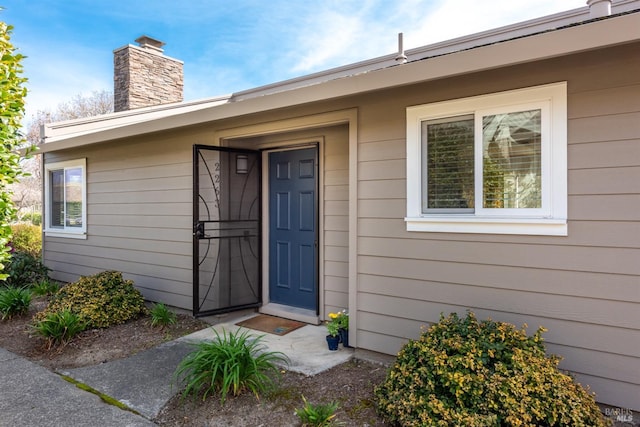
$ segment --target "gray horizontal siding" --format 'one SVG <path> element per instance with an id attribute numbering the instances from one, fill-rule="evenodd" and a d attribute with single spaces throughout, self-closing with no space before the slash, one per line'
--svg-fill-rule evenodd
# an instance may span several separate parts
<path id="1" fill-rule="evenodd" d="M 447 262 L 467 263 L 543 269 L 594 272 L 640 276 L 640 263 L 635 262 L 640 258 L 640 248 L 593 247 L 519 244 L 515 243 L 469 242 L 451 242 L 440 240 L 436 241 L 417 239 L 385 239 L 363 237 L 359 238 L 359 251 L 361 255 L 381 257 Z"/>
<path id="2" fill-rule="evenodd" d="M 361 289 L 365 292 L 376 295 L 381 298 L 406 298 L 414 301 L 449 304 L 456 306 L 515 313 L 543 318 L 561 318 L 568 321 L 580 322 L 588 325 L 594 323 L 606 326 L 626 328 L 634 328 L 640 323 L 639 319 L 640 313 L 629 313 L 638 302 L 618 301 L 612 298 L 606 300 L 562 295 L 552 295 L 532 289 L 528 290 L 497 288 L 491 283 L 487 283 L 483 286 L 473 283 L 437 282 L 433 280 L 400 279 L 391 277 L 362 275 Z M 627 355 L 633 355 L 632 349 L 629 345 Z M 420 312 L 418 311 L 414 320 L 420 320 Z M 618 312 L 611 312 L 612 307 L 617 308 Z M 408 314 L 408 307 L 404 306 L 405 314 Z"/>
<path id="3" fill-rule="evenodd" d="M 575 373 L 578 379 L 591 386 L 605 402 L 640 409 L 640 297 L 640 61 L 640 48 L 636 44 L 605 53 L 578 55 L 570 61 L 548 61 L 452 79 L 448 82 L 424 85 L 370 96 L 361 111 L 358 153 L 358 347 L 394 354 L 408 340 L 419 336 L 422 327 L 438 321 L 440 313 L 474 311 L 481 318 L 490 317 L 520 325 L 527 322 L 530 331 L 544 325 L 550 351 L 566 357 L 561 366 Z M 406 209 L 405 111 L 408 106 L 563 80 L 568 80 L 569 99 L 568 194 L 569 235 L 565 237 L 407 232 L 404 220 Z"/>
<path id="4" fill-rule="evenodd" d="M 88 224 L 86 240 L 46 237 L 44 261 L 52 270 L 52 277 L 65 281 L 74 281 L 81 275 L 89 275 L 105 270 L 121 270 L 127 278 L 133 279 L 145 298 L 188 309 L 191 308 L 192 266 L 191 220 L 192 204 L 191 142 L 187 137 L 178 144 L 169 136 L 122 142 L 114 142 L 59 154 L 47 154 L 46 161 L 53 161 L 83 157 L 87 157 L 87 198 Z"/>
<path id="5" fill-rule="evenodd" d="M 105 251 L 108 256 L 99 257 L 65 252 L 56 252 L 52 250 L 47 250 L 47 256 L 46 261 L 61 267 L 65 264 L 69 265 L 68 269 L 55 268 L 58 270 L 73 274 L 78 270 L 79 275 L 85 274 L 86 269 L 81 273 L 79 267 L 91 268 L 93 272 L 97 272 L 107 270 L 116 270 L 131 274 L 137 274 L 160 279 L 166 279 L 179 282 L 192 282 L 191 268 L 180 268 L 173 266 L 166 266 L 156 263 L 147 263 L 134 260 L 121 259 L 116 256 L 111 256 L 109 251 Z M 80 247 L 75 250 L 83 250 Z"/>
<path id="6" fill-rule="evenodd" d="M 576 246 L 624 248 L 638 248 L 638 223 L 631 221 L 606 221 L 602 220 L 584 221 L 570 220 L 569 225 L 569 235 L 551 242 L 556 246 Z M 423 239 L 424 237 L 421 233 L 407 232 L 404 219 L 398 218 L 361 218 L 359 222 L 359 235 L 365 237 L 374 237 L 412 239 Z M 429 237 L 434 241 L 445 240 L 445 241 L 509 243 L 532 245 L 548 245 L 550 241 L 548 237 L 534 236 L 494 235 L 478 234 L 472 235 L 452 233 L 440 233 Z M 611 236 L 616 236 L 615 240 L 611 240 Z"/>
<path id="7" fill-rule="evenodd" d="M 324 157 L 324 206 L 324 279 L 323 297 L 324 305 L 323 310 L 324 314 L 348 308 L 349 302 L 348 264 L 349 260 L 349 152 L 348 129 L 344 127 L 338 127 L 329 131 L 325 134 Z"/>
<path id="8" fill-rule="evenodd" d="M 563 270 L 549 270 L 537 268 L 524 269 L 517 267 L 448 262 L 372 257 L 360 256 L 359 261 L 360 270 L 373 276 L 394 277 L 400 279 L 427 280 L 435 282 L 484 286 L 494 288 L 499 295 L 501 290 L 513 289 L 525 292 L 533 290 L 547 294 L 551 298 L 555 295 L 577 296 L 613 301 L 621 299 L 625 302 L 640 303 L 640 296 L 637 291 L 637 277 L 630 275 L 582 272 Z"/>
<path id="9" fill-rule="evenodd" d="M 640 158 L 640 139 L 630 139 L 632 140 L 612 141 L 599 142 L 580 144 L 571 144 L 568 148 L 568 165 L 570 170 L 602 168 L 614 168 L 633 167 L 637 165 L 637 159 Z"/>

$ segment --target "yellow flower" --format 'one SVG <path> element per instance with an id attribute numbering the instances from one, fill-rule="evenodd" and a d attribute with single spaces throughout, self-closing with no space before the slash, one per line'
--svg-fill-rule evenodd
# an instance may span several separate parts
<path id="1" fill-rule="evenodd" d="M 339 315 L 339 313 L 329 313 L 328 315 L 330 319 L 336 319 Z"/>

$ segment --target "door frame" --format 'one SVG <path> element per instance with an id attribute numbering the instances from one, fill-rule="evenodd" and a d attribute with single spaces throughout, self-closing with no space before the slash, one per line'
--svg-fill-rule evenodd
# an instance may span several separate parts
<path id="1" fill-rule="evenodd" d="M 322 160 L 324 152 L 324 137 L 319 137 L 296 140 L 288 140 L 265 147 L 260 147 L 262 152 L 262 277 L 262 304 L 259 310 L 261 313 L 268 314 L 314 324 L 318 324 L 320 320 L 321 308 L 324 303 L 324 214 L 324 173 Z M 317 152 L 316 209 L 316 234 L 318 243 L 316 260 L 317 266 L 316 271 L 317 279 L 316 310 L 310 310 L 279 304 L 271 303 L 269 297 L 269 245 L 270 241 L 269 230 L 269 152 L 298 150 L 316 148 Z"/>
<path id="2" fill-rule="evenodd" d="M 275 147 L 281 144 L 271 142 L 264 144 L 259 143 L 262 138 L 277 137 L 289 132 L 321 130 L 317 133 L 322 135 L 322 129 L 338 125 L 346 125 L 348 129 L 348 195 L 348 263 L 347 267 L 348 293 L 348 310 L 352 315 L 350 321 L 350 344 L 357 347 L 357 332 L 358 292 L 358 243 L 357 239 L 358 219 L 358 158 L 359 120 L 357 107 L 339 108 L 335 110 L 319 112 L 300 110 L 299 116 L 284 116 L 270 117 L 263 121 L 246 122 L 246 120 L 231 123 L 213 130 L 212 135 L 208 139 L 214 145 L 234 147 L 250 147 L 243 142 L 256 139 L 259 144 L 250 146 L 259 149 Z M 326 308 L 325 291 L 324 251 L 325 247 L 324 236 L 324 155 L 322 140 L 320 146 L 320 196 L 320 231 L 319 274 L 320 308 L 321 314 L 309 320 L 300 320 L 310 323 L 318 323 L 326 317 L 328 313 Z M 253 112 L 242 110 L 243 114 L 250 114 Z M 266 312 L 267 304 L 261 308 Z"/>

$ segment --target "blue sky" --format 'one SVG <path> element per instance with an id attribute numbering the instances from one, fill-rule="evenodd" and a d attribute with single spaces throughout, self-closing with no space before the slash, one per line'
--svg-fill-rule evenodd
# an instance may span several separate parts
<path id="1" fill-rule="evenodd" d="M 38 110 L 55 110 L 57 105 L 79 95 L 89 95 L 94 91 L 113 90 L 113 50 L 133 42 L 139 36 L 145 34 L 165 42 L 165 54 L 185 62 L 185 101 L 226 94 L 392 53 L 397 50 L 397 33 L 403 32 L 407 49 L 584 6 L 587 0 L 403 0 L 143 0 L 0 0 L 5 10 L 0 13 L 0 19 L 14 26 L 12 42 L 27 58 L 24 62 L 25 77 L 29 78 L 26 120 Z"/>

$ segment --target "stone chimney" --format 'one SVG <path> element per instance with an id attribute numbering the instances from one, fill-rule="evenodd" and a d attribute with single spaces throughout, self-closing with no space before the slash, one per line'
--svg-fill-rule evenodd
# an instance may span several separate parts
<path id="1" fill-rule="evenodd" d="M 167 56 L 163 55 L 163 47 L 165 43 L 147 36 L 142 36 L 135 40 L 140 46 L 128 45 L 114 50 L 114 108 L 115 112 L 162 104 L 179 102 L 183 101 L 183 62 Z"/>
<path id="2" fill-rule="evenodd" d="M 591 19 L 599 18 L 611 15 L 611 0 L 587 0 L 587 4 L 589 7 L 590 20 Z"/>

